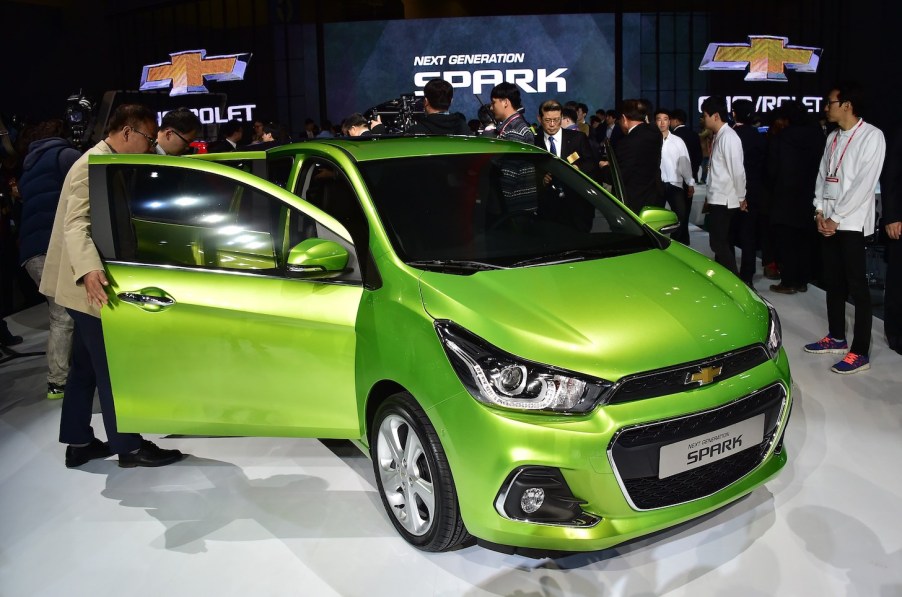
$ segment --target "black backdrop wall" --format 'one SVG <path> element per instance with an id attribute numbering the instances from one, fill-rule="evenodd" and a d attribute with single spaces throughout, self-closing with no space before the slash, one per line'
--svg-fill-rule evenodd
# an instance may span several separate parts
<path id="1" fill-rule="evenodd" d="M 255 115 L 287 124 L 292 131 L 300 131 L 305 117 L 340 119 L 346 114 L 330 114 L 323 53 L 329 24 L 336 22 L 502 15 L 497 8 L 475 1 L 441 2 L 359 0 L 351 2 L 284 0 L 153 0 L 125 2 L 94 0 L 7 1 L 0 3 L 0 55 L 3 59 L 3 83 L 0 87 L 0 114 L 19 114 L 33 120 L 62 116 L 67 96 L 80 89 L 96 100 L 108 89 L 136 89 L 143 65 L 165 62 L 172 52 L 203 48 L 211 55 L 253 52 L 243 84 L 211 84 L 211 91 L 227 92 L 230 104 L 255 104 Z M 637 93 L 657 104 L 695 111 L 699 97 L 707 94 L 766 96 L 822 96 L 832 80 L 855 78 L 869 87 L 874 101 L 866 116 L 881 127 L 891 127 L 889 101 L 900 71 L 891 51 L 899 10 L 894 3 L 874 0 L 783 1 L 766 0 L 758 3 L 692 2 L 558 2 L 544 11 L 581 17 L 581 13 L 611 13 L 616 21 L 614 100 Z M 745 43 L 750 35 L 786 36 L 791 44 L 824 48 L 819 67 L 814 74 L 789 73 L 787 83 L 749 83 L 740 72 L 701 72 L 697 69 L 709 42 Z M 636 69 L 629 52 L 638 51 L 638 74 L 623 69 Z M 593 109 L 603 106 L 591 98 L 582 98 Z"/>

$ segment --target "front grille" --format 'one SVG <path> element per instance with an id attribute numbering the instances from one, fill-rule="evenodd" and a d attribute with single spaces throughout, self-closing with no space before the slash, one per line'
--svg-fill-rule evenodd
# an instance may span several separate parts
<path id="1" fill-rule="evenodd" d="M 715 381 L 721 381 L 742 373 L 768 360 L 768 355 L 762 345 L 754 345 L 735 351 L 696 361 L 658 370 L 638 374 L 625 377 L 618 382 L 609 400 L 609 405 L 683 392 L 699 386 L 688 381 L 689 377 L 707 367 L 722 367 L 721 373 Z"/>
<path id="2" fill-rule="evenodd" d="M 666 507 L 706 497 L 744 477 L 763 461 L 775 436 L 780 415 L 787 396 L 784 386 L 778 383 L 719 408 L 679 418 L 623 429 L 616 436 L 609 447 L 608 454 L 626 496 L 635 509 L 644 510 Z M 764 413 L 764 439 L 760 444 L 718 461 L 662 479 L 658 478 L 659 452 L 663 446 L 717 430 Z"/>

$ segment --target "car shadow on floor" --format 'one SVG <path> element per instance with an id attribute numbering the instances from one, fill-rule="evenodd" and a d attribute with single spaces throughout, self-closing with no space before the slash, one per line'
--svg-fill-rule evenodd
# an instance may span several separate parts
<path id="1" fill-rule="evenodd" d="M 157 469 L 119 469 L 115 460 L 90 463 L 90 472 L 108 474 L 102 496 L 118 501 L 122 506 L 141 509 L 159 521 L 163 527 L 161 548 L 188 553 L 204 552 L 208 541 L 249 541 L 272 538 L 377 537 L 395 535 L 394 531 L 381 514 L 382 504 L 374 491 L 331 491 L 326 480 L 318 476 L 301 474 L 280 474 L 250 479 L 240 466 L 221 461 L 189 456 L 179 463 Z M 240 524 L 248 521 L 256 524 Z"/>

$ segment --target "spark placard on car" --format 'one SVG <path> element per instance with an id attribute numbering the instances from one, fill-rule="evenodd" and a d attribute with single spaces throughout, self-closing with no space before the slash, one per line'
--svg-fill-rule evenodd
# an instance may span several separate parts
<path id="1" fill-rule="evenodd" d="M 662 447 L 660 451 L 658 477 L 662 479 L 715 462 L 749 448 L 759 445 L 763 439 L 764 413 L 754 417 L 715 431 Z"/>

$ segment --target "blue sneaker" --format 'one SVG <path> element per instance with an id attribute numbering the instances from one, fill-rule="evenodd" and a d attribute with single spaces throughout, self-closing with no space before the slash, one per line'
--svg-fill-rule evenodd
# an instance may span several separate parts
<path id="1" fill-rule="evenodd" d="M 841 374 L 851 374 L 870 369 L 869 358 L 867 355 L 860 355 L 850 352 L 849 352 L 843 360 L 831 367 L 831 371 Z"/>
<path id="2" fill-rule="evenodd" d="M 824 354 L 822 353 L 844 354 L 848 352 L 848 347 L 846 339 L 836 339 L 829 335 L 814 343 L 808 344 L 803 347 L 806 352 Z"/>

